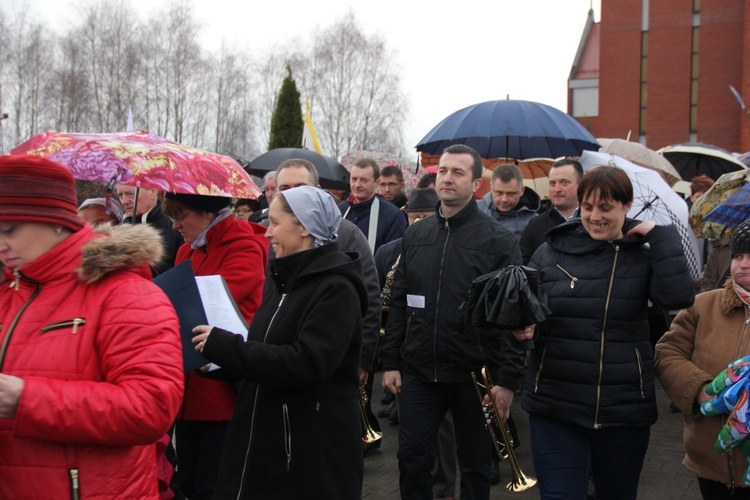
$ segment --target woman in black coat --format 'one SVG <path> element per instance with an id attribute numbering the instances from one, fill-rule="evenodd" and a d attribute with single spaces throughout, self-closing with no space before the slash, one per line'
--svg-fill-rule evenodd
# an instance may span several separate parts
<path id="1" fill-rule="evenodd" d="M 266 233 L 277 257 L 270 262 L 262 303 L 251 324 L 246 342 L 241 336 L 206 326 L 196 327 L 195 347 L 208 359 L 242 378 L 235 409 L 226 437 L 214 498 L 281 498 L 360 499 L 363 470 L 362 436 L 358 397 L 361 332 L 361 317 L 367 306 L 366 292 L 356 257 L 339 251 L 334 242 L 341 218 L 333 199 L 325 192 L 306 185 L 277 194 L 269 210 L 269 227 Z"/>
<path id="2" fill-rule="evenodd" d="M 578 188 L 581 217 L 550 230 L 546 241 L 532 256 L 530 266 L 539 270 L 552 314 L 539 326 L 534 349 L 531 353 L 521 405 L 530 415 L 530 433 L 533 457 L 542 499 L 585 499 L 590 468 L 599 499 L 634 499 L 650 435 L 650 426 L 657 418 L 654 381 L 654 354 L 649 335 L 648 300 L 665 309 L 677 309 L 691 306 L 693 299 L 692 282 L 676 228 L 625 218 L 633 202 L 633 189 L 627 174 L 618 167 L 596 167 L 583 177 Z"/>

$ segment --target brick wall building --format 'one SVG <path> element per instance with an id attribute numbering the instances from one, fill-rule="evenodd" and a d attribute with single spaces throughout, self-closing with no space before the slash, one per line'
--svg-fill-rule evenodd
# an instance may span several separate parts
<path id="1" fill-rule="evenodd" d="M 654 149 L 677 143 L 701 141 L 738 152 L 750 151 L 750 16 L 750 2 L 744 0 L 602 0 L 601 22 L 595 23 L 591 12 L 570 74 L 568 96 L 568 111 L 596 137 L 627 138 L 639 141 Z M 743 110 L 730 88 L 731 84 L 749 106 Z"/>

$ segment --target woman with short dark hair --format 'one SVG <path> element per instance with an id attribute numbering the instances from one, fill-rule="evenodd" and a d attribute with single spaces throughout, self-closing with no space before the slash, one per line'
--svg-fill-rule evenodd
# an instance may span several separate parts
<path id="1" fill-rule="evenodd" d="M 665 309 L 677 309 L 689 306 L 693 300 L 693 285 L 675 226 L 662 226 L 626 218 L 634 199 L 632 185 L 624 170 L 603 165 L 586 173 L 577 187 L 582 216 L 552 229 L 547 234 L 547 240 L 532 256 L 530 266 L 539 270 L 552 314 L 538 327 L 534 349 L 531 353 L 522 402 L 523 407 L 530 415 L 530 432 L 534 464 L 542 499 L 586 499 L 589 470 L 592 474 L 598 497 L 605 499 L 636 499 L 640 474 L 650 435 L 650 427 L 657 419 L 654 377 L 654 355 L 648 328 L 648 300 Z"/>
<path id="2" fill-rule="evenodd" d="M 221 275 L 246 322 L 251 322 L 260 303 L 265 279 L 265 268 L 268 258 L 268 244 L 264 236 L 265 228 L 257 224 L 240 221 L 234 218 L 229 207 L 230 198 L 225 197 L 167 193 L 162 206 L 163 212 L 173 220 L 173 229 L 179 231 L 186 242 L 178 250 L 175 265 L 188 259 L 196 276 Z M 201 377 L 195 372 L 186 376 L 185 394 L 182 407 L 175 427 L 177 467 L 176 478 L 179 491 L 192 500 L 210 499 L 214 496 L 221 446 L 233 411 L 236 398 L 235 390 L 229 382 Z"/>

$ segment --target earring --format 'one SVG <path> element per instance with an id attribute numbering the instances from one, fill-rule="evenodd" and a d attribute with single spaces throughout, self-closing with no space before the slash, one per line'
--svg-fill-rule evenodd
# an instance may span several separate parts
<path id="1" fill-rule="evenodd" d="M 55 231 L 57 235 L 60 235 L 62 232 L 62 228 L 60 227 L 56 227 Z"/>

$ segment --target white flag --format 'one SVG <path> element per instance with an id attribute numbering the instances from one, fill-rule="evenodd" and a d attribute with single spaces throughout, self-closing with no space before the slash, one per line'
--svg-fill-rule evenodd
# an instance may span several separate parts
<path id="1" fill-rule="evenodd" d="M 317 136 L 312 120 L 309 108 L 309 100 L 306 100 L 305 115 L 302 142 L 302 147 L 308 150 L 316 151 L 319 154 L 323 154 Z"/>

